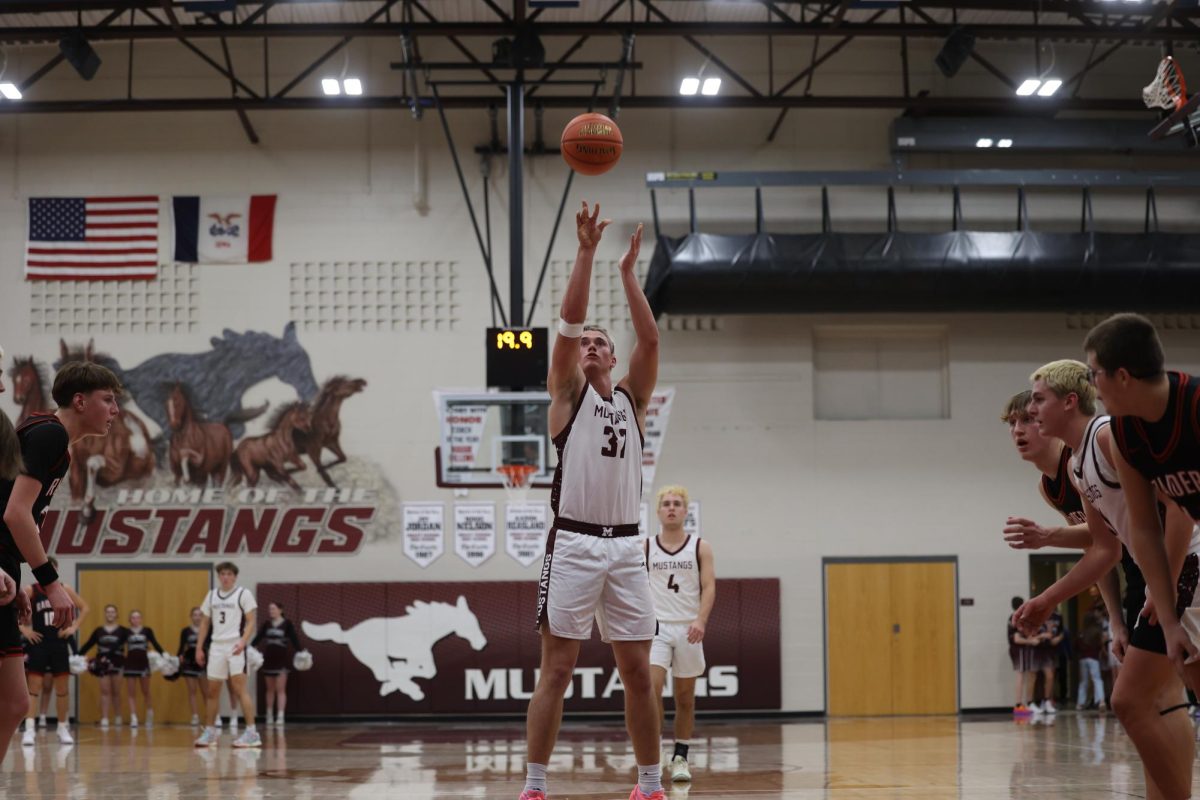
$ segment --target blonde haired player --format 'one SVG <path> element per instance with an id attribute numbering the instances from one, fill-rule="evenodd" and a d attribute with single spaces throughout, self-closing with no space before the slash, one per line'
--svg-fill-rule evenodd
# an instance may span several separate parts
<path id="1" fill-rule="evenodd" d="M 220 585 L 208 593 L 200 607 L 202 616 L 196 642 L 204 643 L 211 624 L 212 628 L 211 644 L 207 655 L 202 645 L 196 648 L 196 663 L 202 667 L 207 666 L 207 700 L 208 724 L 194 745 L 198 747 L 216 746 L 219 736 L 216 726 L 221 688 L 227 680 L 232 691 L 238 695 L 246 723 L 245 732 L 233 742 L 233 747 L 261 747 L 261 739 L 255 727 L 255 709 L 247 688 L 246 649 L 255 632 L 256 601 L 250 591 L 237 585 L 238 569 L 232 562 L 222 562 L 216 566 Z"/>
<path id="2" fill-rule="evenodd" d="M 655 691 L 662 715 L 662 697 L 669 669 L 672 677 L 675 712 L 674 724 L 675 746 L 669 765 L 672 782 L 690 782 L 691 775 L 687 759 L 695 714 L 695 684 L 706 668 L 702 642 L 715 600 L 715 574 L 712 549 L 709 543 L 684 532 L 684 523 L 688 513 L 689 495 L 685 487 L 673 485 L 662 487 L 657 494 L 657 514 L 660 525 L 660 534 L 646 541 L 646 554 L 659 629 L 652 644 L 650 662 Z"/>
<path id="3" fill-rule="evenodd" d="M 642 542 L 638 539 L 642 488 L 641 467 L 645 416 L 658 375 L 658 326 L 634 272 L 643 228 L 639 225 L 618 265 L 636 336 L 626 376 L 617 382 L 612 374 L 617 362 L 610 337 L 602 330 L 585 326 L 594 254 L 609 220 L 599 220 L 599 205 L 590 215 L 586 202 L 576 217 L 579 248 L 560 309 L 560 320 L 546 383 L 551 399 L 547 423 L 559 456 L 551 500 L 555 518 L 548 536 L 539 587 L 537 619 L 542 645 L 539 678 L 527 713 L 527 776 L 520 800 L 546 800 L 546 769 L 561 723 L 564 694 L 570 686 L 582 641 L 590 638 L 595 616 L 603 640 L 610 643 L 625 692 L 626 725 L 636 757 L 638 780 L 630 800 L 662 800 L 659 714 L 649 666 L 650 647 L 657 628 Z"/>

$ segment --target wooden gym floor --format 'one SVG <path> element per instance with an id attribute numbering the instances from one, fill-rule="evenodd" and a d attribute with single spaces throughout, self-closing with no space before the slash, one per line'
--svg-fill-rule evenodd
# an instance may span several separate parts
<path id="1" fill-rule="evenodd" d="M 668 789 L 667 798 L 845 799 L 920 798 L 924 800 L 991 800 L 999 798 L 1064 798 L 1068 800 L 1144 796 L 1140 767 L 1132 747 L 1113 717 L 1063 712 L 1052 724 L 1016 724 L 1009 718 L 915 717 L 782 722 L 701 720 L 702 739 L 692 746 L 693 783 Z M 161 726 L 153 730 L 79 728 L 75 746 L 59 747 L 51 731 L 39 731 L 37 746 L 24 749 L 16 739 L 0 769 L 0 796 L 13 800 L 67 798 L 71 800 L 295 798 L 357 798 L 415 800 L 431 798 L 516 799 L 523 783 L 523 728 L 516 722 L 490 724 L 336 725 L 290 724 L 285 730 L 265 729 L 262 752 L 232 750 L 227 732 L 217 748 L 196 751 L 190 727 Z M 625 800 L 632 786 L 634 765 L 620 724 L 573 721 L 565 725 L 551 768 L 551 800 Z"/>

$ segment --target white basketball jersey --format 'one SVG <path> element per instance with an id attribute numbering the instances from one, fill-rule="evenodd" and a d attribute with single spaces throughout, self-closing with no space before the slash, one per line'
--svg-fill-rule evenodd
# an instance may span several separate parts
<path id="1" fill-rule="evenodd" d="M 556 516 L 582 523 L 605 526 L 639 524 L 642 487 L 642 438 L 632 398 L 624 388 L 615 388 L 611 399 L 605 399 L 589 383 L 584 390 L 570 422 L 553 440 L 559 454 L 551 501 Z"/>
<path id="2" fill-rule="evenodd" d="M 698 549 L 699 537 L 689 535 L 680 548 L 674 552 L 664 549 L 657 535 L 648 540 L 648 566 L 656 616 L 660 622 L 673 623 L 689 623 L 695 620 L 699 612 L 701 595 L 700 570 Z"/>
<path id="3" fill-rule="evenodd" d="M 236 587 L 226 595 L 218 588 L 210 590 L 201 607 L 202 613 L 211 618 L 212 632 L 212 641 L 218 643 L 229 643 L 234 642 L 241 637 L 243 620 L 246 613 L 256 610 L 257 604 L 251 592 L 240 587 Z"/>
<path id="4" fill-rule="evenodd" d="M 1116 469 L 1097 443 L 1097 436 L 1100 430 L 1110 425 L 1111 418 L 1107 415 L 1094 417 L 1087 427 L 1080 449 L 1071 456 L 1071 475 L 1078 491 L 1103 517 L 1108 527 L 1132 553 L 1128 512 L 1125 498 Z M 1188 553 L 1200 552 L 1200 527 L 1194 527 Z"/>

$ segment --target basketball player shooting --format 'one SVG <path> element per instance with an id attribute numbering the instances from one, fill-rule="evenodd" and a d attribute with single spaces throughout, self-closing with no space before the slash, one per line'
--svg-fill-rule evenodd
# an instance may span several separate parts
<path id="1" fill-rule="evenodd" d="M 590 638 L 594 616 L 604 641 L 611 643 L 624 690 L 626 723 L 638 764 L 638 780 L 630 800 L 662 800 L 659 745 L 660 723 L 648 657 L 657 626 L 643 546 L 638 537 L 642 486 L 641 459 L 645 416 L 658 375 L 658 328 L 634 271 L 641 243 L 642 225 L 638 226 L 620 263 L 620 274 L 636 336 L 626 376 L 614 385 L 613 372 L 618 362 L 611 339 L 603 329 L 585 325 L 594 255 L 610 220 L 600 220 L 598 204 L 590 213 L 586 201 L 576 216 L 579 250 L 565 293 L 547 381 L 550 397 L 549 426 L 559 457 L 551 500 L 555 518 L 548 537 L 539 585 L 538 622 L 542 644 L 540 676 L 527 712 L 527 780 L 520 800 L 545 800 L 547 766 L 561 723 L 564 693 L 570 684 L 582 641 Z"/>

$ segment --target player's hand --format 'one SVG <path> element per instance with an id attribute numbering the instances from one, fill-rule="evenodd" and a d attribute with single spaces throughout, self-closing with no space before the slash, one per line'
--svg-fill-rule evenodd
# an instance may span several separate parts
<path id="1" fill-rule="evenodd" d="M 206 654 L 204 650 L 200 648 L 197 648 L 195 656 L 195 661 L 197 666 L 204 667 L 206 662 Z"/>
<path id="2" fill-rule="evenodd" d="M 76 633 L 78 629 L 77 623 L 62 629 L 58 633 L 58 638 L 63 639 L 68 639 Z"/>
<path id="3" fill-rule="evenodd" d="M 15 599 L 18 592 L 17 584 L 13 578 L 5 572 L 0 569 L 0 606 L 5 606 L 11 603 Z"/>
<path id="4" fill-rule="evenodd" d="M 1200 661 L 1200 650 L 1191 640 L 1186 631 L 1176 620 L 1162 626 L 1167 648 L 1167 655 L 1178 668 Z"/>
<path id="5" fill-rule="evenodd" d="M 234 655 L 238 655 L 242 653 L 246 648 L 245 644 L 241 639 L 233 646 L 232 653 Z"/>
<path id="6" fill-rule="evenodd" d="M 1128 630 L 1124 624 L 1117 623 L 1111 625 L 1111 651 L 1113 655 L 1119 663 L 1123 663 L 1127 649 L 1129 645 L 1129 634 Z"/>
<path id="7" fill-rule="evenodd" d="M 690 644 L 698 644 L 703 640 L 705 633 L 705 625 L 698 620 L 690 623 L 687 633 L 687 639 Z"/>
<path id="8" fill-rule="evenodd" d="M 29 596 L 23 591 L 18 593 L 14 601 L 17 613 L 17 622 L 19 626 L 29 626 L 32 622 L 32 607 Z"/>
<path id="9" fill-rule="evenodd" d="M 630 272 L 635 268 L 642 240 L 643 224 L 639 223 L 635 232 L 631 237 L 629 248 L 619 261 L 619 266 L 622 273 L 626 273 Z"/>
<path id="10" fill-rule="evenodd" d="M 1050 531 L 1031 520 L 1019 517 L 1009 517 L 1003 530 L 1004 538 L 1007 544 L 1014 549 L 1039 549 L 1049 544 Z"/>
<path id="11" fill-rule="evenodd" d="M 1046 621 L 1053 609 L 1038 596 L 1025 601 L 1013 614 L 1012 621 L 1014 626 L 1025 636 L 1033 636 Z M 1037 637 L 1042 640 L 1049 638 L 1049 634 Z"/>
<path id="12" fill-rule="evenodd" d="M 75 608 L 72 600 L 60 582 L 56 581 L 45 588 L 45 593 L 51 604 L 54 614 L 54 626 L 60 628 L 68 627 L 73 621 L 75 616 Z"/>
<path id="13" fill-rule="evenodd" d="M 611 219 L 599 220 L 600 205 L 596 204 L 593 212 L 590 215 L 587 203 L 585 200 L 582 204 L 582 210 L 576 216 L 578 238 L 581 248 L 594 249 L 598 246 L 605 228 L 611 223 Z"/>
<path id="14" fill-rule="evenodd" d="M 1158 618 L 1152 597 L 1147 596 L 1142 609 L 1139 613 L 1139 616 L 1146 618 L 1150 624 L 1157 625 L 1159 622 Z"/>
<path id="15" fill-rule="evenodd" d="M 42 642 L 44 637 L 39 633 L 30 629 L 28 632 L 24 634 L 26 639 L 33 644 L 37 644 Z"/>

